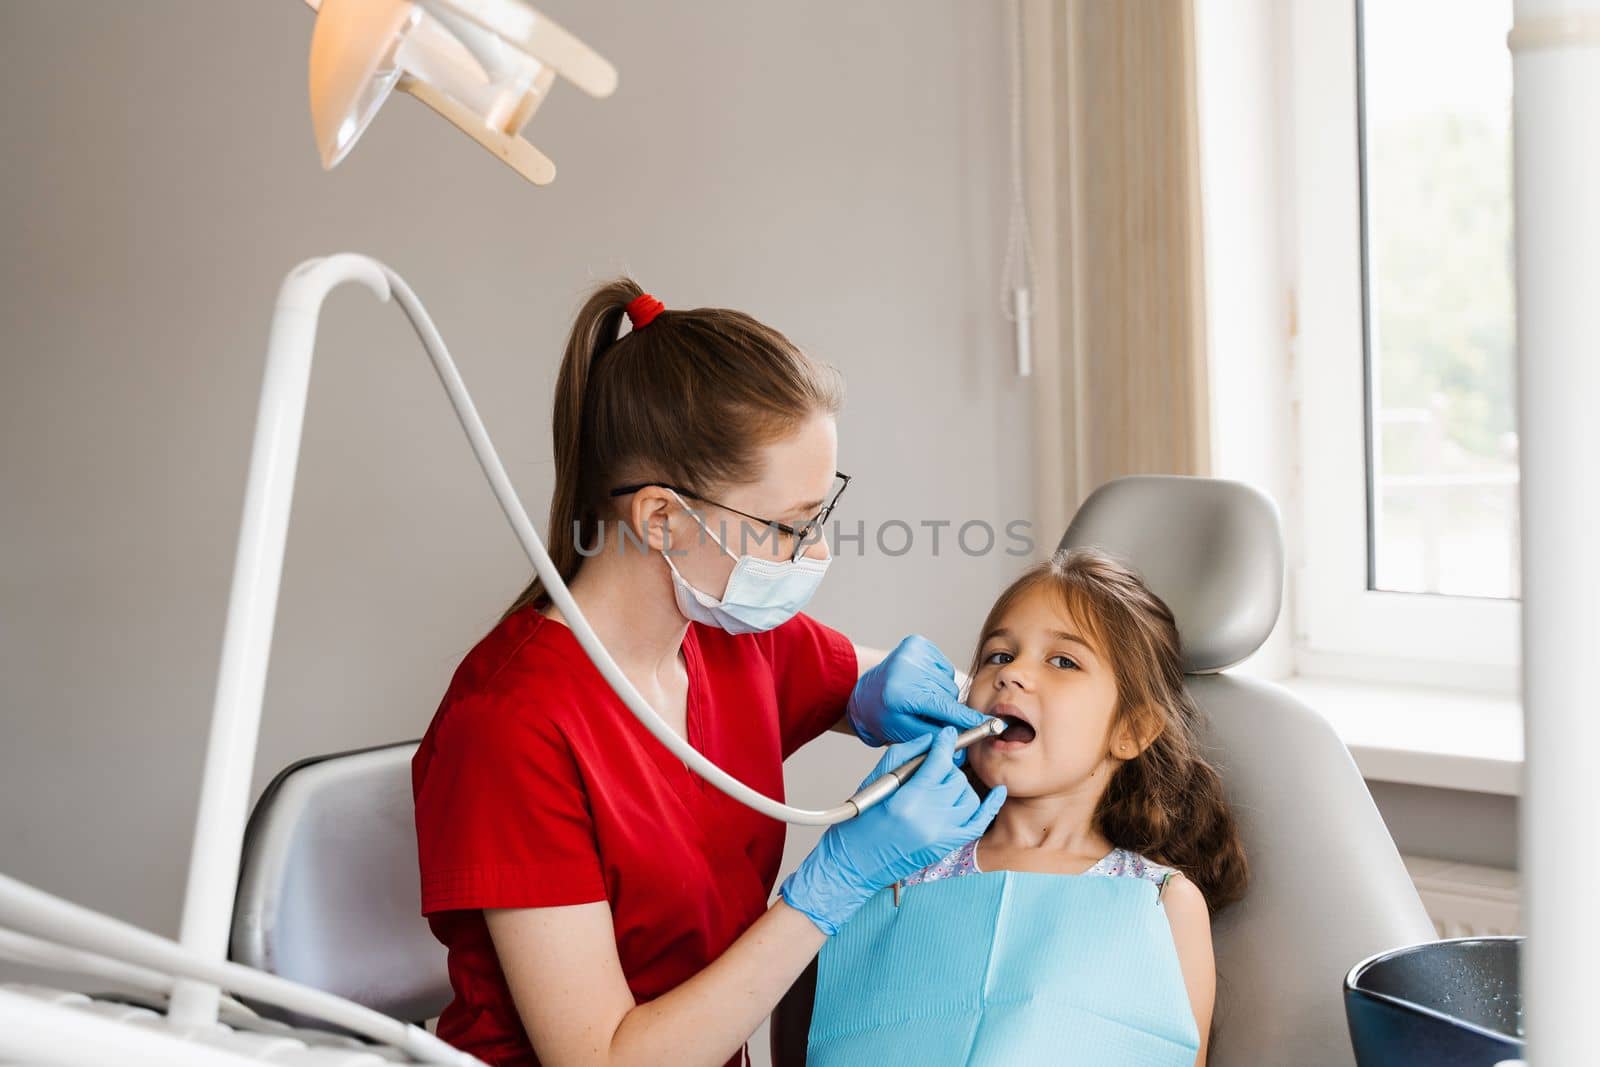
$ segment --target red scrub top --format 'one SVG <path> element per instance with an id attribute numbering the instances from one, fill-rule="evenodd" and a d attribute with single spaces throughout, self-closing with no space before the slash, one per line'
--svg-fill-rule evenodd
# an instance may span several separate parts
<path id="1" fill-rule="evenodd" d="M 605 682 L 566 626 L 526 607 L 503 620 L 462 662 L 412 762 L 423 908 L 435 935 L 446 946 L 454 998 L 438 1021 L 439 1036 L 493 1065 L 538 1065 L 496 956 L 481 909 L 556 906 L 607 900 L 612 913 L 620 963 L 636 1001 L 643 1003 L 680 985 L 722 954 L 767 908 L 780 863 L 785 826 L 734 802 L 692 773 L 640 724 Z M 856 677 L 855 651 L 844 636 L 803 615 L 770 632 L 736 636 L 691 622 L 682 645 L 688 678 L 687 741 L 734 776 L 777 800 L 783 798 L 782 760 L 840 719 Z"/>

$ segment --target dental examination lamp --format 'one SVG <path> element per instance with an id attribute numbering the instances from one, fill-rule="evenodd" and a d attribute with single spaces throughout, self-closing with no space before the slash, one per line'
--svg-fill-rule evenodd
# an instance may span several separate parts
<path id="1" fill-rule="evenodd" d="M 594 97 L 608 97 L 617 86 L 616 68 L 575 37 L 519 0 L 305 0 L 317 14 L 311 45 L 309 76 L 313 130 L 324 168 L 330 169 L 345 158 L 393 91 L 405 92 L 430 107 L 533 184 L 546 185 L 556 176 L 553 162 L 518 134 L 546 98 L 558 74 Z"/>

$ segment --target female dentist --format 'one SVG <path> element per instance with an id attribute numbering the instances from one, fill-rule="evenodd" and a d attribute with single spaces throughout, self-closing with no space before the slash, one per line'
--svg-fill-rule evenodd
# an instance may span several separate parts
<path id="1" fill-rule="evenodd" d="M 844 486 L 835 469 L 838 375 L 750 316 L 727 310 L 669 311 L 627 279 L 598 288 L 578 314 L 559 373 L 553 418 L 556 480 L 550 515 L 550 553 L 576 600 L 633 685 L 693 747 L 757 790 L 783 797 L 782 760 L 827 729 L 852 729 L 868 745 L 890 744 L 873 777 L 925 751 L 929 759 L 893 796 L 855 819 L 830 827 L 769 908 L 785 830 L 707 785 L 643 728 L 596 671 L 536 580 L 460 665 L 412 764 L 424 912 L 447 951 L 454 998 L 439 1020 L 439 1036 L 495 1065 L 743 1064 L 745 1043 L 827 939 L 869 896 L 981 834 L 1005 797 L 999 788 L 980 803 L 958 768 L 953 735 L 983 720 L 958 702 L 952 667 L 929 642 L 913 636 L 882 658 L 800 613 L 830 562 L 819 532 Z"/>

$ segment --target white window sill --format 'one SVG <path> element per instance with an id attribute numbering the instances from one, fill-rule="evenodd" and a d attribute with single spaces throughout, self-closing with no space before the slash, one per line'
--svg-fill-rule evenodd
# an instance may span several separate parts
<path id="1" fill-rule="evenodd" d="M 1523 760 L 1523 727 L 1520 701 L 1514 697 L 1486 696 L 1466 691 L 1295 675 L 1279 682 L 1325 717 L 1346 743 L 1365 779 L 1511 796 L 1520 795 Z"/>

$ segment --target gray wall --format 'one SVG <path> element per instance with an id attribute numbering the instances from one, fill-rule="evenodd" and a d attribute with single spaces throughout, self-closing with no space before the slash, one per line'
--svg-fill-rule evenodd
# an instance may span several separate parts
<path id="1" fill-rule="evenodd" d="M 393 100 L 346 163 L 328 175 L 317 164 L 305 99 L 311 14 L 296 0 L 115 4 L 37 0 L 0 7 L 1 144 L 0 458 L 0 871 L 161 932 L 175 933 L 269 316 L 279 278 L 301 258 L 346 248 L 374 254 L 398 268 L 429 303 L 533 512 L 542 517 L 550 488 L 548 405 L 565 330 L 587 285 L 626 269 L 671 305 L 721 304 L 752 311 L 843 371 L 850 390 L 840 432 L 840 465 L 857 478 L 842 510 L 845 519 L 1026 518 L 1028 395 L 1013 378 L 998 288 L 1006 219 L 1006 84 L 1001 7 L 954 0 L 772 5 L 723 0 L 670 5 L 541 0 L 541 7 L 618 64 L 622 87 L 602 103 L 560 84 L 528 132 L 561 168 L 554 186 L 532 189 L 411 100 Z M 521 586 L 528 569 L 486 490 L 402 316 L 353 288 L 333 296 L 323 320 L 254 784 L 301 755 L 420 735 L 459 659 Z M 1019 561 L 930 552 L 926 538 L 905 557 L 840 557 L 813 612 L 866 644 L 923 631 L 964 661 L 982 613 Z M 830 737 L 791 765 L 802 801 L 837 800 L 869 765 L 858 745 Z"/>
<path id="2" fill-rule="evenodd" d="M 1376 781 L 1368 783 L 1376 804 L 1402 854 L 1453 860 L 1496 867 L 1517 868 L 1519 799 L 1506 796 Z"/>

